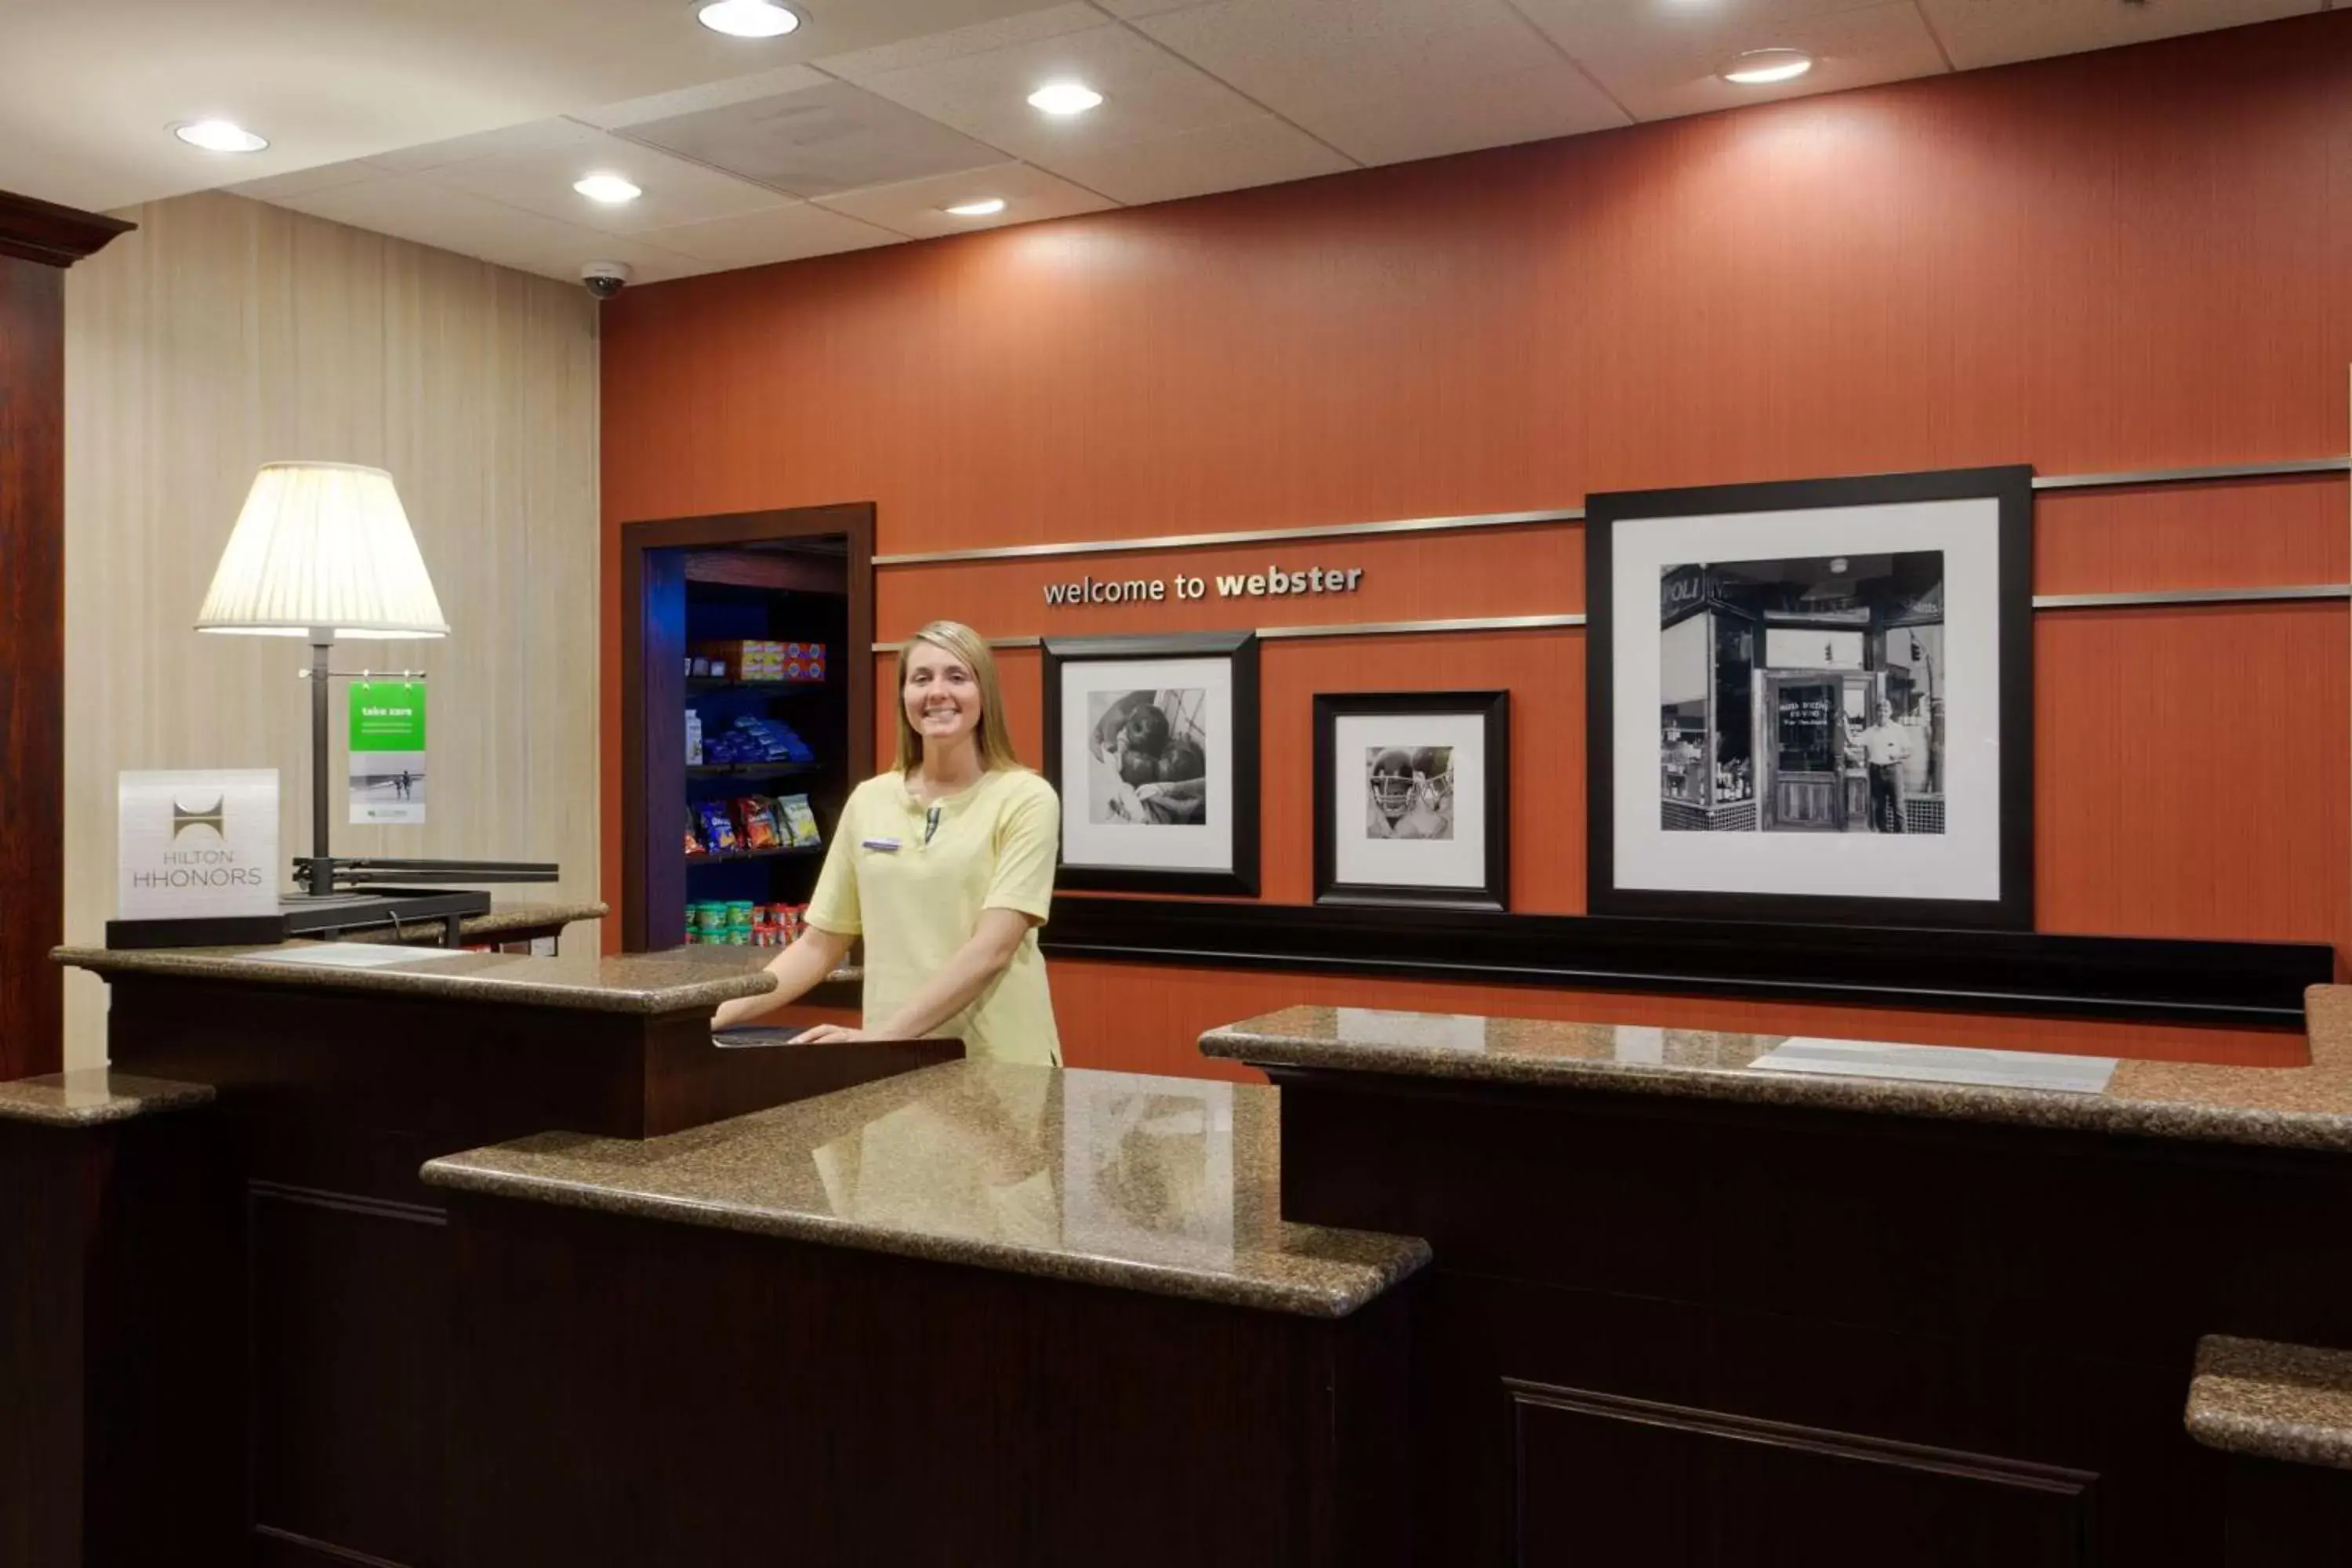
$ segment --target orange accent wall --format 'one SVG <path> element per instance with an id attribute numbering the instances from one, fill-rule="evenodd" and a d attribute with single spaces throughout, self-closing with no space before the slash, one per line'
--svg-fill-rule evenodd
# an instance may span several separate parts
<path id="1" fill-rule="evenodd" d="M 2352 203 L 2336 170 L 2352 137 L 2352 17 L 2329 14 L 2178 41 L 631 290 L 604 309 L 605 821 L 618 825 L 617 527 L 631 520 L 872 499 L 883 553 L 1576 506 L 1589 490 L 2012 462 L 2072 474 L 2318 456 L 2344 450 L 2352 331 Z M 2340 605 L 2052 613 L 2037 619 L 2037 860 L 2043 930 L 2352 942 L 2352 621 Z M 950 613 L 1001 636 L 1580 610 L 1580 531 L 1555 525 L 1470 535 L 882 569 L 881 635 Z M 1315 690 L 1507 686 L 1514 692 L 1514 904 L 1533 912 L 1582 908 L 1582 639 L 1580 631 L 1283 642 L 1264 650 L 1265 896 L 1309 898 L 1305 830 L 1308 699 Z M 2344 581 L 2352 569 L 2341 475 L 2043 496 L 2038 508 L 2037 593 Z M 1346 983 L 1348 996 L 1394 1005 L 1697 1022 L 1736 1016 L 1822 1029 L 2273 1060 L 2276 1038 L 1391 983 Z M 1321 978 L 1063 964 L 1055 984 L 1074 1061 L 1179 1068 L 1201 1026 L 1340 992 Z M 1234 569 L 1261 559 L 1367 569 L 1354 596 L 1047 610 L 1045 581 Z M 1038 745 L 1037 656 L 1004 659 L 1013 731 L 1030 755 Z"/>

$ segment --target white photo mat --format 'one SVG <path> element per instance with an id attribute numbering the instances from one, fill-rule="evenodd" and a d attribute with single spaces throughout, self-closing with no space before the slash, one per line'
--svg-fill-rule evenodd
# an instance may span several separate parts
<path id="1" fill-rule="evenodd" d="M 1622 889 L 1994 901 L 2001 898 L 2000 500 L 1981 498 L 1644 520 L 1617 524 L 1612 541 L 1613 884 Z M 1860 554 L 1941 552 L 1944 570 L 1946 677 L 1946 831 L 1933 836 L 1669 832 L 1660 819 L 1657 731 L 1661 687 L 1658 588 L 1663 572 L 1686 563 Z"/>
<path id="2" fill-rule="evenodd" d="M 1433 712 L 1426 714 L 1340 714 L 1333 721 L 1333 765 L 1339 776 L 1331 781 L 1336 880 L 1340 886 L 1399 886 L 1481 889 L 1486 885 L 1486 715 L 1483 712 Z M 1390 746 L 1452 748 L 1454 829 L 1451 840 L 1414 840 L 1370 837 L 1367 828 L 1365 760 L 1367 750 Z"/>
<path id="3" fill-rule="evenodd" d="M 1063 856 L 1066 866 L 1105 868 L 1225 872 L 1234 870 L 1234 833 L 1235 815 L 1232 661 L 1222 657 L 1172 659 L 1081 659 L 1061 665 L 1059 760 L 1063 794 Z M 1091 805 L 1104 764 L 1091 749 L 1090 695 L 1142 689 L 1203 691 L 1206 820 L 1199 824 L 1093 822 Z"/>

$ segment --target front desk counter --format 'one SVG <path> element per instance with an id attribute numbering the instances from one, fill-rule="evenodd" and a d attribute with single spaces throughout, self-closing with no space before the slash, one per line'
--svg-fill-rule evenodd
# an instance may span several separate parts
<path id="1" fill-rule="evenodd" d="M 205 1159 L 190 1162 L 182 1189 L 213 1195 L 186 1226 L 205 1234 L 149 1287 L 195 1317 L 230 1304 L 205 1364 L 213 1390 L 188 1466 L 243 1459 L 225 1493 L 242 1502 L 226 1535 L 200 1519 L 175 1541 L 173 1563 L 445 1563 L 445 1468 L 455 1352 L 449 1334 L 454 1257 L 443 1199 L 417 1173 L 428 1159 L 554 1129 L 630 1141 L 658 1136 L 961 1057 L 956 1041 L 880 1042 L 824 1047 L 716 1048 L 708 1024 L 719 1002 L 772 990 L 761 951 L 612 957 L 583 950 L 553 957 L 290 942 L 264 950 L 58 951 L 58 960 L 110 982 L 109 1047 L 114 1077 L 205 1086 L 215 1098 L 194 1123 L 210 1129 Z M 28 1335 L 6 1342 L 10 1356 L 79 1354 L 106 1364 L 122 1349 Z M 118 1399 L 114 1415 L 186 1426 L 187 1399 L 150 1412 Z M 108 1226 L 138 1221 L 132 1207 L 114 1203 L 100 1217 Z M 98 1509 L 138 1509 L 137 1498 L 93 1500 Z"/>
<path id="2" fill-rule="evenodd" d="M 555 1133 L 432 1162 L 423 1173 L 449 1210 L 457 1260 L 449 1563 L 469 1568 L 541 1562 L 581 1567 L 958 1563 L 962 1568 L 1194 1568 L 1219 1563 L 1306 1568 L 1402 1564 L 1408 1427 L 1403 1410 L 1406 1280 L 1429 1257 L 1419 1241 L 1285 1224 L 1277 1205 L 1276 1096 L 1263 1088 L 970 1060 L 946 1065 L 647 1142 Z"/>
<path id="3" fill-rule="evenodd" d="M 1203 1052 L 1262 1067 L 1281 1089 L 1282 1211 L 1294 1220 L 1426 1237 L 1435 1260 L 1413 1289 L 1414 1533 L 1422 1563 L 1719 1565 L 2336 1565 L 2351 1561 L 2352 1363 L 2326 1347 L 2352 1347 L 2352 988 L 2319 987 L 2308 995 L 2309 1064 L 2272 1069 L 2124 1060 L 2096 1092 L 1796 1073 L 1759 1063 L 1780 1039 L 1702 1032 L 1297 1007 L 1210 1033 Z M 1897 1071 L 1953 1068 L 1938 1053 L 1895 1047 Z"/>

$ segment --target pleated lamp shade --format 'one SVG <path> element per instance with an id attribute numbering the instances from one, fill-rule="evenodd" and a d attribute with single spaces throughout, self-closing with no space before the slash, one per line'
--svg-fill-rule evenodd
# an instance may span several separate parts
<path id="1" fill-rule="evenodd" d="M 375 468 L 326 462 L 283 462 L 261 466 L 200 610 L 196 629 L 205 632 L 300 637 L 324 632 L 333 640 L 438 637 L 449 632 L 390 474 Z"/>

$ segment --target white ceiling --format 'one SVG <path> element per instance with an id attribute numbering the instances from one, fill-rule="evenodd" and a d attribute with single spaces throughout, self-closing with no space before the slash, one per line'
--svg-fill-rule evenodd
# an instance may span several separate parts
<path id="1" fill-rule="evenodd" d="M 589 261 L 625 261 L 648 281 L 1232 189 L 2326 10 L 2333 0 L 793 0 L 806 24 L 784 40 L 731 40 L 703 28 L 679 0 L 0 0 L 0 188 L 102 211 L 215 185 L 359 226 L 566 279 Z M 1731 55 L 1760 47 L 1801 47 L 1821 64 L 1788 86 L 1738 89 L 1716 75 Z M 272 137 L 270 150 L 247 158 L 199 153 L 168 135 L 170 122 L 226 116 Z M 1094 112 L 1056 121 L 1025 104 L 1034 86 L 1069 76 L 1106 95 Z M 601 207 L 570 187 L 598 170 L 627 174 L 646 194 L 625 206 Z M 999 217 L 956 219 L 944 206 L 992 195 L 1008 203 Z"/>

